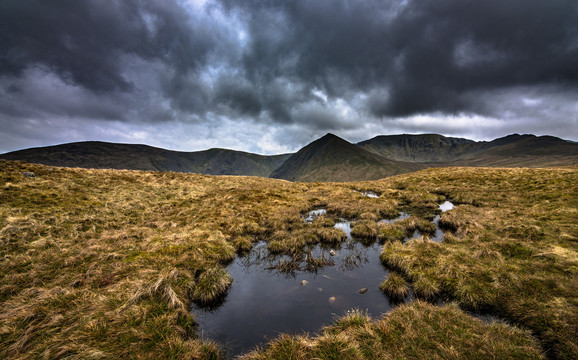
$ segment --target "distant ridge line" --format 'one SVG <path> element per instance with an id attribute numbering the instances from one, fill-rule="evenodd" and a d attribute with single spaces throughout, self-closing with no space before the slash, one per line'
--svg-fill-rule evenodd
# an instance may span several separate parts
<path id="1" fill-rule="evenodd" d="M 1 154 L 0 159 L 17 160 L 54 166 L 93 168 L 187 172 L 215 175 L 238 175 L 271 177 L 295 181 L 340 181 L 373 180 L 397 174 L 410 172 L 429 167 L 452 166 L 537 167 L 568 166 L 578 165 L 578 143 L 551 136 L 538 136 L 530 134 L 513 134 L 490 141 L 475 141 L 463 138 L 447 137 L 437 134 L 419 134 L 381 135 L 353 144 L 333 134 L 329 133 L 312 142 L 293 154 L 263 155 L 240 151 L 218 148 L 192 152 L 173 151 L 143 144 L 125 144 L 96 141 L 86 141 L 42 147 L 37 147 Z"/>

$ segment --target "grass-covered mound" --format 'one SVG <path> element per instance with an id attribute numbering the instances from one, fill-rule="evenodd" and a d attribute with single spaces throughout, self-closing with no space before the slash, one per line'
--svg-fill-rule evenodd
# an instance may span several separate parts
<path id="1" fill-rule="evenodd" d="M 544 359 L 538 346 L 529 333 L 500 322 L 486 324 L 467 315 L 454 305 L 440 307 L 423 302 L 417 301 L 397 308 L 385 317 L 374 321 L 364 313 L 354 310 L 336 320 L 334 325 L 324 328 L 321 334 L 315 337 L 304 335 L 291 336 L 284 335 L 271 342 L 265 347 L 244 356 L 243 360 L 291 359 L 299 360 L 314 359 L 349 359 L 353 360 L 372 359 Z"/>
<path id="2" fill-rule="evenodd" d="M 441 215 L 440 226 L 454 232 L 446 234 L 443 244 L 420 238 L 403 245 L 398 242 L 387 242 L 380 258 L 389 267 L 395 269 L 412 282 L 415 293 L 427 298 L 442 293 L 459 302 L 463 308 L 497 314 L 511 322 L 522 325 L 532 330 L 540 339 L 549 356 L 554 358 L 573 359 L 578 355 L 576 335 L 578 331 L 578 195 L 576 188 L 578 173 L 574 170 L 480 169 L 461 169 L 457 170 L 432 170 L 406 176 L 395 181 L 410 195 L 426 188 L 430 193 L 445 194 L 457 204 L 456 208 Z"/>
<path id="3" fill-rule="evenodd" d="M 338 243 L 344 239 L 330 227 L 339 217 L 362 220 L 371 238 L 377 234 L 385 242 L 382 261 L 397 272 L 423 299 L 445 294 L 465 308 L 487 310 L 531 331 L 549 357 L 576 358 L 577 308 L 577 196 L 578 172 L 574 169 L 433 169 L 372 182 L 354 183 L 299 183 L 259 178 L 131 171 L 69 169 L 0 161 L 0 358 L 17 359 L 56 358 L 140 358 L 207 359 L 224 357 L 217 343 L 201 338 L 189 309 L 192 300 L 204 304 L 222 297 L 233 280 L 225 270 L 237 251 L 247 251 L 256 240 L 267 240 L 270 249 L 299 258 L 308 243 Z M 441 244 L 421 237 L 402 246 L 399 236 L 417 229 L 427 232 L 426 223 L 439 213 L 438 203 L 451 199 L 457 208 L 443 214 L 439 222 L 449 230 Z M 419 304 L 404 307 L 404 323 L 389 321 L 383 336 L 401 336 L 407 327 L 421 325 L 424 312 L 450 311 Z M 480 324 L 461 312 L 454 322 L 453 317 L 444 320 L 460 336 L 447 338 L 448 351 L 465 351 L 461 332 L 470 333 L 466 323 Z M 414 217 L 392 227 L 380 225 L 377 220 L 396 217 L 403 210 Z M 303 221 L 304 214 L 320 207 L 328 210 L 324 218 L 309 224 Z M 482 333 L 492 338 L 504 337 L 506 345 L 512 341 L 502 330 L 484 324 Z M 439 340 L 431 333 L 418 347 L 435 350 Z M 318 344 L 331 343 L 341 332 L 327 332 L 324 339 L 309 339 Z M 410 341 L 399 349 L 399 357 L 413 357 Z M 365 336 L 360 336 L 350 345 L 362 351 Z M 380 198 L 364 197 L 359 191 L 374 191 Z M 522 335 L 520 345 L 533 343 Z M 377 338 L 367 337 L 367 345 Z M 516 334 L 527 334 L 507 327 Z M 383 281 L 375 278 L 376 287 Z"/>

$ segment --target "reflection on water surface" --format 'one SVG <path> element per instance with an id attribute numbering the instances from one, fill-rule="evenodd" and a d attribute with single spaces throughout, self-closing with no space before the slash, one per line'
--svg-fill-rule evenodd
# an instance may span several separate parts
<path id="1" fill-rule="evenodd" d="M 351 238 L 351 222 L 341 218 L 334 226 L 347 233 L 347 240 L 339 246 L 330 248 L 317 245 L 306 249 L 307 256 L 326 259 L 333 265 L 320 268 L 315 272 L 305 271 L 306 266 L 300 266 L 295 270 L 283 273 L 275 269 L 275 265 L 292 259 L 285 255 L 273 256 L 267 252 L 267 242 L 258 242 L 250 252 L 235 259 L 228 269 L 234 281 L 223 303 L 216 308 L 206 309 L 194 306 L 192 310 L 200 327 L 202 336 L 211 338 L 226 346 L 230 355 L 236 355 L 250 350 L 257 345 L 262 344 L 282 333 L 316 332 L 324 325 L 330 325 L 336 315 L 342 315 L 348 310 L 355 308 L 368 311 L 374 318 L 392 310 L 395 306 L 379 291 L 378 286 L 388 273 L 379 260 L 381 245 L 375 242 L 367 247 Z M 303 219 L 309 223 L 326 213 L 326 209 L 319 209 L 309 212 Z M 432 240 L 441 241 L 444 233 L 438 227 L 439 216 L 435 216 L 436 233 Z M 381 221 L 390 223 L 408 218 L 410 214 L 402 213 L 397 219 Z M 453 204 L 446 202 L 439 207 L 443 212 L 453 208 Z M 367 292 L 359 294 L 361 288 L 368 288 Z M 413 237 L 421 236 L 417 230 Z M 411 301 L 413 296 L 409 296 L 405 301 Z"/>

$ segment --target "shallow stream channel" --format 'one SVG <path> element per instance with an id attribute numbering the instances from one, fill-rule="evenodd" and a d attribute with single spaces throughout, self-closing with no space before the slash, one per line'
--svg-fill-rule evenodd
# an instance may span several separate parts
<path id="1" fill-rule="evenodd" d="M 347 240 L 338 246 L 330 247 L 318 244 L 308 248 L 305 255 L 326 260 L 326 265 L 313 270 L 302 267 L 289 271 L 279 271 L 275 266 L 292 258 L 285 255 L 271 255 L 267 250 L 267 242 L 257 242 L 250 252 L 236 257 L 227 270 L 234 280 L 224 300 L 210 308 L 193 305 L 192 311 L 199 325 L 199 333 L 202 337 L 216 340 L 225 347 L 230 357 L 249 351 L 258 345 L 263 344 L 283 333 L 298 334 L 305 332 L 312 334 L 320 330 L 322 326 L 332 324 L 334 319 L 353 309 L 365 311 L 374 318 L 389 312 L 399 304 L 391 302 L 377 287 L 390 272 L 380 263 L 381 244 L 377 241 L 365 245 L 351 237 L 351 222 L 343 220 L 334 225 L 347 234 Z M 322 208 L 306 213 L 304 221 L 309 222 L 326 213 Z M 441 241 L 444 233 L 438 227 L 438 215 L 434 220 L 437 232 L 432 240 Z M 443 212 L 453 208 L 453 204 L 446 202 L 439 207 Z M 403 213 L 396 219 L 382 221 L 393 222 L 407 218 L 408 214 Z M 404 301 L 412 301 L 414 297 L 411 293 Z M 413 237 L 422 236 L 416 232 Z"/>

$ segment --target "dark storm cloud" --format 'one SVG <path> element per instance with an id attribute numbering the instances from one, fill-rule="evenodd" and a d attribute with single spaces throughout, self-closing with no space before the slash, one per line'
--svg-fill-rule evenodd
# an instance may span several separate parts
<path id="1" fill-rule="evenodd" d="M 575 85 L 578 78 L 578 2 L 571 0 L 527 0 L 347 1 L 343 0 L 247 1 L 221 1 L 227 9 L 240 17 L 249 38 L 239 60 L 234 53 L 239 51 L 234 34 L 221 24 L 183 11 L 184 1 L 65 1 L 2 1 L 0 18 L 3 29 L 0 41 L 4 54 L 0 59 L 0 74 L 20 74 L 31 66 L 43 65 L 69 81 L 94 91 L 129 91 L 134 84 L 124 73 L 124 57 L 128 54 L 169 64 L 172 74 L 164 76 L 163 90 L 177 109 L 202 114 L 215 104 L 223 103 L 242 114 L 256 115 L 263 110 L 269 111 L 280 121 L 291 123 L 290 110 L 304 99 L 302 95 L 293 100 L 279 88 L 278 78 L 300 85 L 305 93 L 320 87 L 331 97 L 341 97 L 353 91 L 367 92 L 377 88 L 366 106 L 376 116 L 396 116 L 435 111 L 455 113 L 470 110 L 477 105 L 459 95 L 465 91 L 472 89 L 561 82 Z M 209 65 L 207 58 L 214 54 L 229 67 L 241 69 L 242 76 L 215 78 L 216 86 L 199 79 L 199 73 Z"/>
<path id="2" fill-rule="evenodd" d="M 4 53 L 0 59 L 0 74 L 18 75 L 31 66 L 45 66 L 69 81 L 95 91 L 129 90 L 132 82 L 123 75 L 123 55 L 133 54 L 142 58 L 157 59 L 170 63 L 177 71 L 182 72 L 193 70 L 203 63 L 206 55 L 215 45 L 207 35 L 209 31 L 201 26 L 196 30 L 189 26 L 189 19 L 179 8 L 175 1 L 148 1 L 128 0 L 124 1 L 68 0 L 49 1 L 37 0 L 24 1 L 7 0 L 0 3 L 0 47 Z"/>
<path id="3" fill-rule="evenodd" d="M 215 106 L 224 105 L 236 110 L 243 115 L 257 116 L 261 112 L 262 106 L 260 99 L 260 95 L 257 91 L 255 86 L 243 78 L 242 77 L 224 76 L 219 78 L 216 83 Z"/>
<path id="4" fill-rule="evenodd" d="M 453 135 L 470 134 L 463 131 L 468 121 L 453 121 L 458 118 L 485 120 L 483 134 L 504 135 L 496 128 L 524 132 L 524 127 L 543 134 L 554 123 L 559 135 L 570 133 L 575 138 L 576 110 L 572 96 L 578 92 L 578 0 L 288 0 L 195 0 L 2 0 L 0 6 L 0 125 L 6 139 L 12 133 L 24 136 L 20 124 L 38 121 L 50 130 L 51 121 L 58 122 L 60 128 L 71 122 L 80 134 L 84 125 L 119 122 L 119 133 L 129 129 L 141 136 L 139 128 L 172 123 L 204 127 L 216 133 L 245 130 L 251 134 L 262 133 L 264 129 L 274 129 L 261 148 L 280 149 L 281 138 L 308 140 L 328 132 L 352 134 L 357 140 L 374 136 L 383 129 L 393 129 L 397 132 L 431 132 L 441 129 Z M 445 116 L 456 124 L 439 126 Z M 304 145 L 296 140 L 288 148 Z M 223 146 L 216 137 L 214 146 Z"/>
<path id="5" fill-rule="evenodd" d="M 226 1 L 228 8 L 244 8 L 252 35 L 252 41 L 243 61 L 253 81 L 266 81 L 279 75 L 282 70 L 279 64 L 287 59 L 296 58 L 295 62 L 288 72 L 301 81 L 321 87 L 331 96 L 339 96 L 353 87 L 361 92 L 380 86 L 388 95 L 380 99 L 374 97 L 369 107 L 375 115 L 399 116 L 432 111 L 456 112 L 469 110 L 474 105 L 458 95 L 470 89 L 539 84 L 558 82 L 576 84 L 578 77 L 578 2 L 571 0 L 493 0 L 483 1 L 453 0 L 389 2 L 377 1 L 303 1 L 286 2 L 264 1 Z"/>

